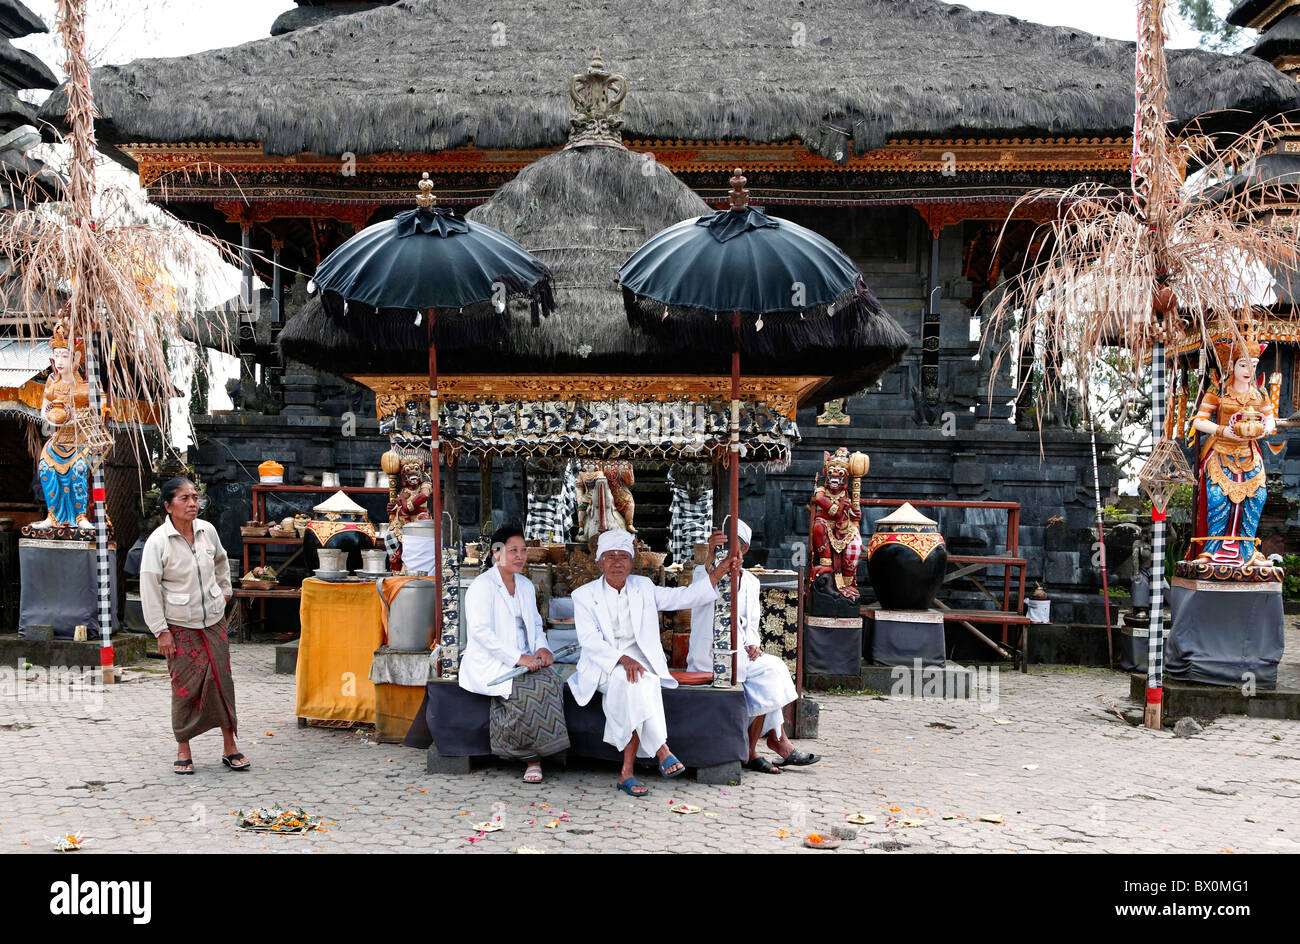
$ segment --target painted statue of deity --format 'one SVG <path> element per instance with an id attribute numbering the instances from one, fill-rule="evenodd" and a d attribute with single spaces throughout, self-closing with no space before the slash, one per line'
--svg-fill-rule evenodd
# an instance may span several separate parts
<path id="1" fill-rule="evenodd" d="M 1272 399 L 1261 390 L 1256 378 L 1260 354 L 1266 345 L 1257 341 L 1252 324 L 1241 340 L 1228 339 L 1215 345 L 1221 380 L 1203 395 L 1193 424 L 1204 437 L 1200 453 L 1196 500 L 1196 537 L 1184 566 L 1178 569 L 1189 576 L 1231 578 L 1256 574 L 1262 580 L 1273 576 L 1270 564 L 1258 551 L 1254 540 L 1267 495 L 1265 470 L 1259 440 L 1276 431 Z"/>
<path id="2" fill-rule="evenodd" d="M 635 482 L 631 463 L 623 461 L 602 462 L 599 467 L 580 472 L 577 479 L 579 527 L 583 533 L 597 534 L 612 527 L 618 527 L 635 534 L 634 518 L 635 504 L 631 489 Z"/>
<path id="3" fill-rule="evenodd" d="M 78 443 L 75 422 L 77 412 L 89 410 L 89 388 L 76 363 L 78 354 L 71 343 L 66 326 L 59 322 L 50 343 L 52 354 L 52 371 L 45 384 L 41 413 L 42 418 L 54 428 L 53 434 L 42 449 L 38 462 L 38 476 L 47 506 L 47 518 L 28 526 L 29 531 L 51 531 L 55 529 L 93 528 L 88 516 L 90 500 L 90 463 L 83 445 Z"/>
<path id="4" fill-rule="evenodd" d="M 814 580 L 823 574 L 833 574 L 836 591 L 852 602 L 858 599 L 856 575 L 862 549 L 860 525 L 862 516 L 858 491 L 861 476 L 866 474 L 867 457 L 859 452 L 851 455 L 842 446 L 834 453 L 824 452 L 823 483 L 815 487 L 812 502 L 812 521 L 810 539 L 814 560 L 809 577 Z M 850 493 L 850 479 L 854 488 Z"/>
<path id="5" fill-rule="evenodd" d="M 412 522 L 432 519 L 432 485 L 424 476 L 422 462 L 408 460 L 402 463 L 400 470 L 400 484 L 390 489 L 390 499 L 387 508 L 391 524 L 400 532 L 401 525 Z"/>

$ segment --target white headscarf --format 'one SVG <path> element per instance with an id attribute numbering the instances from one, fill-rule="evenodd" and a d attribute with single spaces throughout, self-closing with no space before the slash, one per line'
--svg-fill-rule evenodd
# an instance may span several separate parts
<path id="1" fill-rule="evenodd" d="M 634 555 L 634 543 L 632 535 L 627 531 L 620 529 L 610 529 L 600 534 L 598 541 L 596 558 L 598 562 L 606 552 L 613 550 L 625 551 L 630 555 Z"/>
<path id="2" fill-rule="evenodd" d="M 751 545 L 752 541 L 752 528 L 742 520 L 738 519 L 736 523 L 737 529 L 737 536 L 738 540 L 746 545 Z"/>

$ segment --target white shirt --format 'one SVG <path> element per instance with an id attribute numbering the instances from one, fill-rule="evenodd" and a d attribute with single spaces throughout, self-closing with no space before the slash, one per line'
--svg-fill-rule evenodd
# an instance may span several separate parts
<path id="1" fill-rule="evenodd" d="M 515 594 L 509 594 L 510 600 L 510 608 L 515 620 L 516 630 L 516 644 L 522 653 L 531 654 L 531 649 L 528 639 L 528 632 L 523 617 L 520 596 L 517 588 Z"/>
<path id="2" fill-rule="evenodd" d="M 621 652 L 646 665 L 650 662 L 637 642 L 631 607 L 631 598 L 626 585 L 620 590 L 615 590 L 602 578 L 601 584 L 608 605 L 614 618 L 613 634 L 615 644 Z"/>

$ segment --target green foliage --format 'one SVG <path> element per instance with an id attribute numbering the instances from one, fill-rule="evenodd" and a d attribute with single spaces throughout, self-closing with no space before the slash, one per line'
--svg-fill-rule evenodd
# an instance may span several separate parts
<path id="1" fill-rule="evenodd" d="M 1285 599 L 1295 599 L 1300 598 L 1300 555 L 1289 554 L 1283 556 L 1281 565 L 1284 571 L 1283 586 L 1283 594 Z"/>
<path id="2" fill-rule="evenodd" d="M 1191 28 L 1201 34 L 1199 44 L 1201 48 L 1217 52 L 1234 53 L 1241 51 L 1245 43 L 1245 38 L 1241 29 L 1228 23 L 1218 12 L 1220 7 L 1226 13 L 1233 3 L 1221 0 L 1217 3 L 1213 0 L 1178 0 L 1178 13 Z"/>

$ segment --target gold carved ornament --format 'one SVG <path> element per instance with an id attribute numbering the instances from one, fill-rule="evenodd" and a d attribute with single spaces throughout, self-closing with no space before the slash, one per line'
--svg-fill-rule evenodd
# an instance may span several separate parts
<path id="1" fill-rule="evenodd" d="M 878 532 L 871 537 L 867 546 L 867 559 L 869 560 L 878 549 L 888 544 L 898 544 L 913 550 L 923 562 L 937 549 L 946 543 L 940 533 L 886 532 Z"/>
<path id="2" fill-rule="evenodd" d="M 1224 469 L 1224 465 L 1232 462 L 1216 452 L 1211 455 L 1206 464 L 1209 481 L 1220 488 L 1231 504 L 1238 504 L 1255 495 L 1258 490 L 1265 485 L 1266 475 L 1262 465 L 1258 474 L 1251 478 L 1243 481 L 1236 481 L 1229 477 L 1232 472 L 1243 473 L 1249 469 Z"/>

